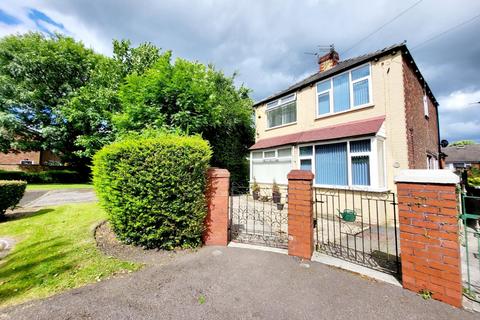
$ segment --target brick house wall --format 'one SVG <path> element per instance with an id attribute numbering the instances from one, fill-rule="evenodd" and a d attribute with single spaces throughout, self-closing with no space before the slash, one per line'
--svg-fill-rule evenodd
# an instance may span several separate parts
<path id="1" fill-rule="evenodd" d="M 40 164 L 41 158 L 41 152 L 37 151 L 32 151 L 30 152 L 20 152 L 16 153 L 14 152 L 10 152 L 6 154 L 4 153 L 0 153 L 0 164 L 3 165 L 18 165 L 23 160 L 29 160 L 33 161 L 34 164 Z"/>
<path id="2" fill-rule="evenodd" d="M 429 117 L 425 117 L 424 112 L 423 98 L 424 94 L 424 89 L 422 83 L 420 82 L 411 66 L 403 58 L 403 76 L 405 96 L 405 111 L 407 131 L 408 160 L 410 169 L 427 169 L 427 154 L 434 155 L 438 161 L 439 141 L 438 132 L 439 132 L 436 106 L 433 103 L 431 99 L 427 96 L 429 111 Z"/>
<path id="3" fill-rule="evenodd" d="M 36 171 L 40 171 L 44 170 L 49 167 L 42 166 L 44 163 L 50 161 L 60 161 L 60 158 L 51 151 L 32 151 L 28 152 L 10 152 L 5 154 L 0 152 L 0 170 L 13 171 L 23 171 L 27 172 Z M 33 161 L 33 165 L 22 165 L 20 164 L 22 160 L 29 160 Z"/>

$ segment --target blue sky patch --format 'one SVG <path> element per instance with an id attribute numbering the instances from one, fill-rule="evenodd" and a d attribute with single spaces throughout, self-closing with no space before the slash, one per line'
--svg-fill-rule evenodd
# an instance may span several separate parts
<path id="1" fill-rule="evenodd" d="M 0 11 L 0 22 L 2 22 L 8 25 L 16 25 L 21 23 L 21 21 L 15 17 L 7 14 L 7 13 L 1 10 Z"/>
<path id="2" fill-rule="evenodd" d="M 52 34 L 48 29 L 43 26 L 40 22 L 44 22 L 57 27 L 63 30 L 65 29 L 63 24 L 57 22 L 52 19 L 41 11 L 34 9 L 30 9 L 30 11 L 28 15 L 29 19 L 30 19 L 35 22 L 36 26 L 43 32 L 50 34 Z"/>

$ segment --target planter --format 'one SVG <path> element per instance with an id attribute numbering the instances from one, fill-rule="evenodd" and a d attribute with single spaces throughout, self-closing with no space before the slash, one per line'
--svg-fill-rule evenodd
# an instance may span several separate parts
<path id="1" fill-rule="evenodd" d="M 284 204 L 280 203 L 275 204 L 277 205 L 277 210 L 283 210 L 284 208 Z"/>
<path id="2" fill-rule="evenodd" d="M 252 191 L 252 195 L 254 200 L 258 200 L 260 196 L 259 195 L 259 191 Z"/>
<path id="3" fill-rule="evenodd" d="M 279 203 L 281 202 L 281 193 L 279 192 L 273 192 L 272 194 L 272 198 L 273 202 L 278 204 Z"/>

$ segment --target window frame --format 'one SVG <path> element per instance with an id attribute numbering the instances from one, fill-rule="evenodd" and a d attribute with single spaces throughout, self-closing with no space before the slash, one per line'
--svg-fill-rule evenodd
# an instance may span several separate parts
<path id="1" fill-rule="evenodd" d="M 274 129 L 289 125 L 296 124 L 297 122 L 297 96 L 296 92 L 284 96 L 273 101 L 272 101 L 265 104 L 265 112 L 266 130 Z M 295 104 L 295 121 L 280 124 L 280 125 L 269 127 L 268 113 L 274 110 L 276 110 L 287 106 L 291 104 Z M 283 101 L 290 97 L 292 97 L 292 98 L 285 101 Z M 283 118 L 282 121 L 283 123 Z"/>
<path id="2" fill-rule="evenodd" d="M 428 98 L 425 92 L 424 93 L 423 98 L 422 98 L 424 113 L 425 118 L 428 119 L 429 119 L 429 107 Z"/>
<path id="3" fill-rule="evenodd" d="M 368 137 L 349 138 L 315 143 L 298 144 L 298 168 L 300 168 L 300 160 L 305 159 L 310 159 L 312 164 L 312 173 L 315 173 L 316 167 L 315 146 L 347 142 L 347 185 L 337 185 L 317 184 L 314 178 L 313 186 L 317 188 L 340 189 L 345 189 L 362 190 L 376 192 L 384 192 L 388 190 L 387 183 L 386 149 L 384 138 L 379 136 L 372 136 Z M 352 165 L 351 161 L 352 157 L 356 157 L 359 156 L 369 156 L 370 174 L 370 186 L 362 185 L 354 185 L 352 182 Z M 360 141 L 363 140 L 370 140 L 370 152 L 358 152 L 354 153 L 350 152 L 350 142 L 356 141 Z M 377 140 L 383 140 L 383 165 L 384 177 L 383 186 L 380 186 L 379 175 L 378 157 Z M 300 156 L 300 147 L 312 147 L 312 155 L 306 155 Z"/>
<path id="4" fill-rule="evenodd" d="M 298 167 L 300 171 L 301 169 L 301 160 L 310 160 L 311 162 L 311 172 L 313 173 L 315 169 L 315 158 L 314 160 L 315 149 L 314 145 L 309 144 L 307 145 L 299 145 L 298 148 Z M 310 155 L 301 155 L 300 150 L 301 147 L 311 147 L 312 149 L 312 154 Z"/>
<path id="5" fill-rule="evenodd" d="M 254 150 L 250 151 L 249 158 L 250 166 L 250 170 L 249 177 L 250 175 L 250 180 L 252 183 L 254 178 L 253 175 L 253 163 L 280 162 L 290 162 L 292 169 L 294 165 L 294 145 L 287 145 L 285 146 L 281 146 L 273 148 Z M 290 149 L 290 156 L 279 156 L 278 150 L 282 149 Z M 262 158 L 253 159 L 253 152 L 258 152 L 262 153 Z M 272 157 L 265 157 L 265 153 L 274 151 L 276 156 Z M 267 184 L 272 182 L 256 181 L 259 183 L 263 183 Z"/>
<path id="6" fill-rule="evenodd" d="M 336 74 L 333 76 L 326 79 L 323 79 L 315 84 L 316 98 L 315 119 L 317 119 L 339 114 L 345 113 L 364 108 L 373 106 L 374 104 L 372 92 L 372 70 L 371 63 L 366 63 L 346 71 Z M 348 73 L 349 77 L 349 82 L 350 104 L 349 109 L 336 112 L 334 110 L 333 83 L 333 78 L 344 75 L 344 74 Z M 368 80 L 369 100 L 367 103 L 358 106 L 354 106 L 354 98 L 353 85 L 364 80 Z M 329 94 L 329 105 L 330 109 L 328 113 L 320 114 L 319 111 L 319 96 L 327 93 Z M 369 71 L 369 75 L 352 81 L 352 72 L 362 68 L 368 65 Z M 327 81 L 330 82 L 330 88 L 319 92 L 318 87 L 319 84 Z"/>
<path id="7" fill-rule="evenodd" d="M 427 153 L 426 159 L 427 165 L 427 169 L 430 170 L 437 170 L 439 169 L 439 165 L 437 156 L 431 153 Z"/>

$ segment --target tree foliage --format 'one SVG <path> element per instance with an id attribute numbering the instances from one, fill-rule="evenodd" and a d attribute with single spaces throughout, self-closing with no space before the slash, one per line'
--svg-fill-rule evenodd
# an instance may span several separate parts
<path id="1" fill-rule="evenodd" d="M 113 40 L 113 47 L 114 59 L 118 62 L 121 67 L 121 76 L 124 77 L 131 73 L 142 74 L 156 62 L 160 56 L 160 49 L 148 42 L 142 43 L 137 47 L 132 47 L 130 40 Z"/>
<path id="2" fill-rule="evenodd" d="M 126 77 L 125 83 L 120 87 L 119 96 L 122 106 L 122 112 L 114 116 L 113 121 L 119 132 L 134 131 L 141 130 L 146 127 L 179 129 L 188 134 L 200 134 L 211 143 L 213 151 L 212 165 L 228 168 L 232 174 L 232 180 L 239 182 L 245 181 L 248 168 L 245 158 L 247 154 L 248 146 L 253 142 L 253 134 L 251 100 L 248 96 L 249 90 L 243 87 L 236 88 L 234 84 L 234 77 L 227 77 L 212 66 L 206 66 L 197 62 L 192 62 L 182 59 L 177 59 L 172 64 L 170 52 L 164 52 L 153 66 L 142 74 L 132 74 Z"/>
<path id="3" fill-rule="evenodd" d="M 460 141 L 456 141 L 449 144 L 449 146 L 459 146 L 472 145 L 476 144 L 476 142 L 472 140 L 458 140 Z"/>
<path id="4" fill-rule="evenodd" d="M 79 128 L 75 122 L 69 121 L 65 116 L 67 106 L 71 97 L 79 94 L 78 90 L 89 84 L 99 60 L 105 60 L 105 58 L 84 47 L 82 43 L 76 42 L 71 38 L 60 35 L 46 37 L 38 33 L 28 33 L 23 35 L 8 36 L 0 40 L 0 123 L 4 132 L 8 133 L 9 139 L 2 140 L 2 150 L 5 151 L 12 148 L 22 150 L 34 150 L 49 149 L 63 156 L 66 161 L 74 161 L 75 153 L 78 149 L 75 143 L 78 135 L 85 132 L 89 129 L 84 127 Z"/>
<path id="5" fill-rule="evenodd" d="M 23 35 L 7 36 L 0 40 L 0 151 L 17 150 L 51 150 L 67 162 L 88 165 L 93 155 L 103 146 L 115 140 L 119 135 L 148 128 L 165 128 L 191 134 L 200 134 L 209 141 L 213 149 L 212 165 L 224 167 L 230 170 L 234 181 L 246 180 L 248 166 L 246 160 L 247 148 L 253 141 L 252 112 L 248 89 L 244 87 L 236 88 L 234 76 L 228 77 L 210 65 L 179 59 L 172 62 L 172 52 L 163 52 L 152 43 L 143 43 L 133 48 L 129 40 L 113 41 L 113 58 L 107 57 L 93 52 L 81 43 L 62 35 L 47 36 L 37 33 L 28 33 Z"/>

